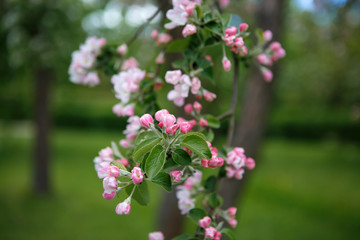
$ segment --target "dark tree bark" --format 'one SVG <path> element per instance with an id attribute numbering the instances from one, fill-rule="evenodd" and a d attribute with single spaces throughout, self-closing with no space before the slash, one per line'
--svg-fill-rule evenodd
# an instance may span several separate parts
<path id="1" fill-rule="evenodd" d="M 271 105 L 273 94 L 274 82 L 276 81 L 277 63 L 273 69 L 275 78 L 273 80 L 270 84 L 264 81 L 263 77 L 258 69 L 253 69 L 249 80 L 245 89 L 244 101 L 241 110 L 242 113 L 237 125 L 235 132 L 235 137 L 233 140 L 233 146 L 242 146 L 246 151 L 246 156 L 253 157 L 257 160 L 257 165 L 260 160 L 256 158 L 263 139 L 269 112 Z M 278 41 L 281 30 L 283 19 L 283 12 L 286 0 L 263 0 L 259 6 L 258 13 L 258 23 L 257 25 L 263 29 L 270 29 L 273 33 L 273 39 Z M 221 188 L 221 194 L 224 198 L 224 208 L 234 205 L 237 201 L 238 197 L 242 194 L 243 190 L 248 178 L 250 174 L 248 170 L 243 181 L 238 181 L 230 179 L 224 179 Z"/>
<path id="2" fill-rule="evenodd" d="M 50 100 L 50 92 L 52 77 L 52 72 L 49 68 L 39 67 L 36 73 L 35 96 L 35 124 L 36 138 L 35 143 L 34 166 L 34 177 L 33 188 L 35 193 L 40 193 L 42 194 L 51 192 L 50 191 L 49 164 L 50 152 L 49 133 L 50 135 L 50 116 L 49 112 Z"/>

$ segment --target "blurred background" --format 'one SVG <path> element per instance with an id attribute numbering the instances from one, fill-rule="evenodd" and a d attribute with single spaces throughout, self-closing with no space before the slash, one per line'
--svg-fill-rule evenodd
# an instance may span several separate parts
<path id="1" fill-rule="evenodd" d="M 130 216 L 117 216 L 114 211 L 115 205 L 124 198 L 107 201 L 102 198 L 102 184 L 96 175 L 92 161 L 100 149 L 121 138 L 126 120 L 113 115 L 111 108 L 116 102 L 109 81 L 103 81 L 98 87 L 90 88 L 72 84 L 67 73 L 73 51 L 91 35 L 106 37 L 109 42 L 122 43 L 157 9 L 157 1 L 83 0 L 0 0 L 0 72 L 0 239 L 147 239 L 147 232 L 157 231 L 155 217 L 161 204 L 162 188 L 152 185 L 150 208 L 133 203 Z M 279 39 L 287 52 L 287 57 L 278 63 L 264 137 L 256 156 L 257 166 L 246 182 L 238 202 L 238 226 L 236 230 L 237 239 L 357 239 L 360 233 L 360 2 L 350 0 L 287 0 L 283 5 Z M 219 58 L 215 63 L 216 86 L 209 84 L 208 88 L 222 93 L 212 105 L 205 105 L 209 111 L 217 115 L 226 111 L 230 99 L 231 73 L 223 73 Z M 138 59 L 143 69 L 149 68 L 157 52 L 149 38 L 151 30 L 158 27 L 162 17 L 157 17 L 132 46 L 129 53 Z M 225 11 L 239 14 L 251 27 L 256 25 L 258 8 L 262 1 L 233 0 Z M 246 102 L 245 83 L 250 71 L 244 69 L 241 73 L 240 100 Z M 171 108 L 165 97 L 169 89 L 165 88 L 158 92 L 161 106 Z M 227 122 L 216 133 L 221 135 L 216 141 L 220 144 L 224 143 Z M 188 221 L 184 227 L 189 233 L 195 227 Z M 216 54 L 217 48 L 209 51 Z M 242 104 L 237 107 L 241 113 Z"/>

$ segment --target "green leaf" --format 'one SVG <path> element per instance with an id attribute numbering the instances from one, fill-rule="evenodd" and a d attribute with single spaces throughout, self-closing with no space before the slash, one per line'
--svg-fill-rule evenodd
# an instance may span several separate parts
<path id="1" fill-rule="evenodd" d="M 227 13 L 225 13 L 221 15 L 221 20 L 224 27 L 228 26 L 229 23 L 231 18 L 231 14 Z"/>
<path id="2" fill-rule="evenodd" d="M 185 138 L 189 136 L 197 136 L 205 140 L 206 139 L 205 135 L 199 132 L 189 132 L 179 137 L 180 138 Z"/>
<path id="3" fill-rule="evenodd" d="M 213 192 L 215 189 L 217 181 L 217 178 L 215 176 L 212 176 L 208 177 L 204 185 L 205 189 L 210 192 Z"/>
<path id="4" fill-rule="evenodd" d="M 174 161 L 180 165 L 185 166 L 190 165 L 191 163 L 191 158 L 187 152 L 181 149 L 177 149 L 172 152 L 172 157 Z"/>
<path id="5" fill-rule="evenodd" d="M 199 20 L 202 16 L 202 12 L 201 5 L 197 5 L 199 4 L 195 5 L 196 15 L 197 13 L 197 17 Z"/>
<path id="6" fill-rule="evenodd" d="M 210 128 L 209 128 L 207 136 L 206 135 L 206 140 L 210 142 L 212 142 L 214 138 L 214 133 L 212 129 Z"/>
<path id="7" fill-rule="evenodd" d="M 202 158 L 210 159 L 212 156 L 211 152 L 208 146 L 206 141 L 202 138 L 198 136 L 194 135 L 190 136 L 188 136 L 184 138 L 184 139 L 180 145 L 185 147 L 195 152 Z"/>
<path id="8" fill-rule="evenodd" d="M 139 204 L 144 206 L 149 204 L 150 200 L 150 197 L 146 181 L 141 182 L 143 183 L 137 184 L 136 183 L 136 188 L 133 195 L 132 194 L 132 199 L 135 199 Z M 135 187 L 135 185 L 133 184 L 126 188 L 125 189 L 129 196 L 130 195 L 132 191 L 133 187 Z"/>
<path id="9" fill-rule="evenodd" d="M 172 158 L 168 158 L 170 159 L 167 159 L 164 165 L 163 170 L 163 171 L 168 172 L 180 166 L 180 165 L 175 162 Z"/>
<path id="10" fill-rule="evenodd" d="M 198 56 L 198 52 L 196 51 L 190 50 L 188 49 L 184 51 L 184 54 L 186 58 L 188 63 L 191 64 L 192 64 L 197 60 Z"/>
<path id="11" fill-rule="evenodd" d="M 162 146 L 160 145 L 156 145 L 151 151 L 146 161 L 145 166 L 145 171 L 148 177 L 151 178 L 155 176 L 160 172 L 164 165 L 166 157 L 166 153 Z"/>
<path id="12" fill-rule="evenodd" d="M 174 238 L 171 239 L 173 240 L 189 240 L 187 239 L 191 236 L 188 234 L 183 234 L 181 235 L 180 235 Z"/>
<path id="13" fill-rule="evenodd" d="M 238 28 L 241 23 L 243 22 L 242 19 L 239 15 L 235 14 L 231 14 L 231 17 L 229 22 L 227 26 L 227 28 L 234 26 L 234 27 Z"/>
<path id="14" fill-rule="evenodd" d="M 161 185 L 166 191 L 170 192 L 172 191 L 172 187 L 171 178 L 169 174 L 162 172 L 161 172 L 155 176 L 151 181 L 154 183 Z"/>
<path id="15" fill-rule="evenodd" d="M 214 74 L 213 67 L 208 67 L 206 68 L 201 72 L 199 76 L 202 78 L 206 78 L 207 80 L 211 81 L 212 84 L 215 84 L 216 83 L 214 78 Z"/>
<path id="16" fill-rule="evenodd" d="M 173 62 L 172 65 L 175 68 L 184 70 L 185 72 L 188 71 L 189 67 L 188 69 L 188 64 L 185 58 L 178 60 Z"/>
<path id="17" fill-rule="evenodd" d="M 140 144 L 141 142 L 147 139 L 156 138 L 157 136 L 155 132 L 153 131 L 146 131 L 142 132 L 136 137 L 135 142 L 136 145 Z"/>
<path id="18" fill-rule="evenodd" d="M 214 128 L 219 128 L 220 126 L 220 121 L 215 117 L 211 115 L 206 115 L 204 118 L 207 120 L 208 124 L 209 127 Z"/>
<path id="19" fill-rule="evenodd" d="M 204 14 L 204 23 L 208 23 L 208 22 L 216 20 L 213 18 L 213 17 L 211 12 L 206 12 L 208 13 Z"/>
<path id="20" fill-rule="evenodd" d="M 214 193 L 210 193 L 212 194 L 209 194 L 208 199 L 209 206 L 214 209 L 220 207 L 222 205 L 223 201 L 222 197 L 218 194 Z"/>
<path id="21" fill-rule="evenodd" d="M 178 39 L 171 42 L 166 50 L 166 51 L 171 53 L 178 52 L 183 52 L 187 49 L 188 49 L 189 44 L 190 40 L 190 38 L 186 38 L 184 39 Z"/>
<path id="22" fill-rule="evenodd" d="M 198 223 L 198 221 L 207 215 L 206 212 L 202 209 L 198 208 L 194 208 L 189 211 L 188 216 L 196 223 Z"/>
<path id="23" fill-rule="evenodd" d="M 115 160 L 115 161 L 110 162 L 110 165 L 113 165 L 119 168 L 120 169 L 125 170 L 123 171 L 128 171 L 125 166 L 121 163 Z"/>
<path id="24" fill-rule="evenodd" d="M 150 150 L 163 139 L 159 138 L 152 138 L 142 141 L 135 149 L 133 155 L 133 159 L 135 162 L 139 162 L 139 161 L 144 154 Z"/>
<path id="25" fill-rule="evenodd" d="M 211 21 L 205 24 L 205 28 L 212 32 L 213 33 L 218 35 L 222 35 L 222 29 L 221 24 L 220 24 L 215 21 Z"/>
<path id="26" fill-rule="evenodd" d="M 256 29 L 255 33 L 258 40 L 259 44 L 263 44 L 265 41 L 264 35 L 263 34 L 263 30 L 261 29 Z"/>
<path id="27" fill-rule="evenodd" d="M 227 228 L 223 228 L 221 231 L 222 235 L 226 236 L 228 238 L 226 239 L 232 240 L 236 240 L 236 238 L 234 233 L 231 229 Z"/>
<path id="28" fill-rule="evenodd" d="M 143 159 L 140 164 L 140 168 L 145 172 L 146 159 L 147 159 L 150 153 L 151 152 L 147 152 L 144 156 Z"/>

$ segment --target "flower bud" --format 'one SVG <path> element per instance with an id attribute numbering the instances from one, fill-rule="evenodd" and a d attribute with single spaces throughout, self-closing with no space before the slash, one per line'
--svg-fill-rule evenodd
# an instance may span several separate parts
<path id="1" fill-rule="evenodd" d="M 123 44 L 119 46 L 118 45 L 117 52 L 120 56 L 123 56 L 127 54 L 128 50 L 128 48 L 126 44 L 125 43 Z"/>
<path id="2" fill-rule="evenodd" d="M 203 119 L 205 118 L 200 118 L 199 125 L 203 127 L 209 126 L 208 125 L 208 124 L 207 120 Z"/>
<path id="3" fill-rule="evenodd" d="M 192 16 L 193 14 L 194 9 L 196 4 L 195 2 L 189 2 L 185 8 L 185 11 L 189 14 L 187 15 Z"/>
<path id="4" fill-rule="evenodd" d="M 168 110 L 164 109 L 160 110 L 155 113 L 155 119 L 160 122 L 163 116 L 169 114 Z"/>
<path id="5" fill-rule="evenodd" d="M 226 29 L 225 32 L 227 35 L 231 36 L 236 35 L 237 31 L 237 28 L 233 26 L 231 27 Z"/>
<path id="6" fill-rule="evenodd" d="M 148 128 L 149 128 L 152 123 L 153 125 L 153 119 L 151 115 L 149 114 L 144 114 L 140 119 L 140 124 L 145 127 Z"/>
<path id="7" fill-rule="evenodd" d="M 165 62 L 165 58 L 163 52 L 161 52 L 156 58 L 155 62 L 157 63 L 155 64 L 163 64 Z"/>
<path id="8" fill-rule="evenodd" d="M 207 159 L 203 158 L 202 160 L 201 158 L 201 164 L 204 168 L 208 168 L 209 166 L 209 161 Z"/>
<path id="9" fill-rule="evenodd" d="M 235 218 L 236 212 L 237 212 L 237 208 L 235 207 L 230 207 L 227 211 L 230 217 L 231 218 Z"/>
<path id="10" fill-rule="evenodd" d="M 247 168 L 251 170 L 255 168 L 255 162 L 253 158 L 248 158 L 246 159 L 246 163 L 245 163 Z"/>
<path id="11" fill-rule="evenodd" d="M 268 30 L 267 30 L 263 32 L 263 36 L 265 41 L 267 42 L 271 40 L 273 36 L 272 31 Z"/>
<path id="12" fill-rule="evenodd" d="M 237 220 L 235 219 L 230 219 L 229 222 L 229 224 L 231 228 L 235 228 L 237 224 Z"/>
<path id="13" fill-rule="evenodd" d="M 242 48 L 244 46 L 244 42 L 242 37 L 239 37 L 235 39 L 235 43 L 234 43 L 237 48 Z"/>
<path id="14" fill-rule="evenodd" d="M 170 173 L 171 178 L 173 179 L 174 183 L 179 182 L 181 179 L 181 172 L 176 170 L 172 171 Z"/>
<path id="15" fill-rule="evenodd" d="M 195 34 L 197 30 L 195 25 L 189 24 L 187 24 L 182 31 L 182 35 L 183 35 L 185 39 L 188 36 Z"/>
<path id="16" fill-rule="evenodd" d="M 129 163 L 129 161 L 125 158 L 124 158 L 120 160 L 117 160 L 124 165 L 126 167 Z"/>
<path id="17" fill-rule="evenodd" d="M 202 105 L 198 102 L 196 100 L 193 104 L 194 110 L 198 113 L 201 111 L 202 107 Z"/>
<path id="18" fill-rule="evenodd" d="M 191 113 L 193 110 L 193 108 L 191 104 L 186 104 L 184 107 L 184 111 L 189 114 L 191 114 Z"/>
<path id="19" fill-rule="evenodd" d="M 157 39 L 159 33 L 158 30 L 154 29 L 156 30 L 153 30 L 150 36 L 151 36 L 151 38 L 155 40 L 156 39 Z"/>
<path id="20" fill-rule="evenodd" d="M 112 191 L 114 192 L 108 193 L 104 192 L 103 195 L 103 196 L 106 200 L 110 200 L 114 198 L 116 195 L 116 191 Z"/>
<path id="21" fill-rule="evenodd" d="M 246 23 L 241 23 L 239 27 L 240 32 L 244 32 L 247 31 L 248 27 L 248 24 Z"/>
<path id="22" fill-rule="evenodd" d="M 163 240 L 165 239 L 163 233 L 161 232 L 151 232 L 153 233 L 149 233 L 149 240 Z"/>
<path id="23" fill-rule="evenodd" d="M 210 225 L 211 221 L 211 218 L 207 216 L 205 216 L 205 217 L 199 220 L 198 222 L 200 226 L 200 227 L 205 228 L 206 228 Z"/>
<path id="24" fill-rule="evenodd" d="M 231 64 L 230 60 L 225 57 L 224 57 L 222 62 L 223 66 L 223 69 L 227 72 L 229 72 L 231 69 Z"/>
<path id="25" fill-rule="evenodd" d="M 125 148 L 129 148 L 130 147 L 130 143 L 127 141 L 129 140 L 123 139 L 121 140 L 120 141 L 120 145 Z"/>
<path id="26" fill-rule="evenodd" d="M 132 179 L 134 184 L 137 184 L 142 182 L 143 180 L 143 175 L 141 169 L 138 167 L 134 167 L 131 172 L 132 174 L 131 179 Z"/>
<path id="27" fill-rule="evenodd" d="M 263 78 L 266 80 L 264 81 L 271 82 L 273 78 L 273 74 L 272 71 L 266 68 L 265 67 L 262 71 Z"/>
<path id="28" fill-rule="evenodd" d="M 206 91 L 204 94 L 204 98 L 206 101 L 211 102 L 216 98 L 216 94 Z"/>
<path id="29" fill-rule="evenodd" d="M 108 172 L 109 170 L 109 175 L 113 177 L 118 177 L 120 175 L 120 171 L 118 167 L 114 166 L 109 166 Z"/>
<path id="30" fill-rule="evenodd" d="M 166 132 L 167 134 L 174 135 L 179 127 L 179 124 L 175 124 L 166 128 Z"/>
<path id="31" fill-rule="evenodd" d="M 188 133 L 192 128 L 191 124 L 188 122 L 184 122 L 180 124 L 180 131 L 185 134 L 186 133 Z"/>
<path id="32" fill-rule="evenodd" d="M 161 45 L 169 43 L 171 40 L 172 42 L 172 36 L 166 33 L 162 33 L 158 35 L 157 41 L 157 45 Z"/>
<path id="33" fill-rule="evenodd" d="M 214 238 L 214 240 L 220 240 L 222 236 L 221 232 L 216 232 Z"/>
<path id="34" fill-rule="evenodd" d="M 161 121 L 164 125 L 166 127 L 172 126 L 174 125 L 176 121 L 176 117 L 174 115 L 170 114 L 164 114 L 163 116 L 162 114 Z"/>
<path id="35" fill-rule="evenodd" d="M 122 202 L 117 205 L 115 210 L 116 214 L 121 215 L 126 214 L 124 215 L 128 215 L 130 212 L 131 208 L 129 200 L 130 200 L 129 198 L 127 199 L 123 202 Z"/>
<path id="36" fill-rule="evenodd" d="M 209 238 L 214 239 L 216 232 L 217 232 L 215 228 L 213 227 L 209 227 L 205 229 L 205 238 Z"/>

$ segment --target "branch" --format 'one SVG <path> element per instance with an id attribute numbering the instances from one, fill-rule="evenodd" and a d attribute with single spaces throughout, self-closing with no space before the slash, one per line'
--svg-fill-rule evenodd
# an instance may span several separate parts
<path id="1" fill-rule="evenodd" d="M 162 6 L 160 6 L 154 14 L 148 18 L 146 22 L 141 25 L 134 34 L 126 43 L 128 46 L 133 43 L 142 32 L 149 23 L 161 12 Z"/>
<path id="2" fill-rule="evenodd" d="M 229 110 L 227 114 L 230 114 L 231 117 L 229 121 L 228 135 L 227 138 L 226 146 L 230 147 L 232 142 L 233 138 L 235 123 L 235 115 L 234 115 L 236 104 L 237 106 L 238 92 L 238 81 L 240 69 L 239 61 L 236 55 L 233 52 L 234 67 L 233 84 L 232 89 L 233 89 L 232 93 L 232 97 Z"/>

